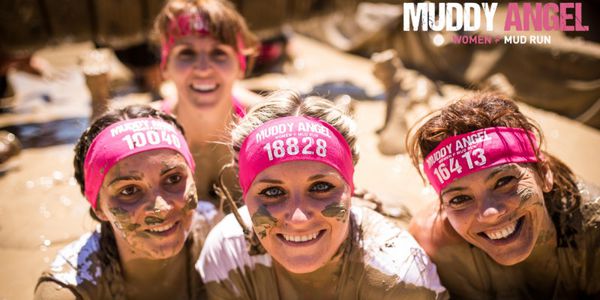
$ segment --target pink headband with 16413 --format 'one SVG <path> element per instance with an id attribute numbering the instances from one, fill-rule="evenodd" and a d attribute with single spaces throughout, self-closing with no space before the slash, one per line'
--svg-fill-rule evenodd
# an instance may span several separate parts
<path id="1" fill-rule="evenodd" d="M 438 194 L 450 183 L 460 178 L 487 168 L 509 163 L 529 163 L 538 161 L 536 139 L 533 133 L 520 128 L 498 127 L 493 127 L 476 130 L 472 132 L 450 137 L 442 141 L 424 160 L 423 167 L 429 181 Z"/>

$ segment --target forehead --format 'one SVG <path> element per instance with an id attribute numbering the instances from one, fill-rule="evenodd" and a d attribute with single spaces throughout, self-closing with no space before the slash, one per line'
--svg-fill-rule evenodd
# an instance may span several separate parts
<path id="1" fill-rule="evenodd" d="M 112 167 L 108 172 L 107 177 L 113 177 L 128 173 L 159 173 L 166 168 L 167 168 L 179 165 L 183 165 L 187 166 L 186 162 L 183 156 L 174 150 L 168 149 L 157 149 L 155 150 L 147 151 L 139 153 L 123 158 Z"/>
<path id="2" fill-rule="evenodd" d="M 534 172 L 533 168 L 527 164 L 510 163 L 484 169 L 466 176 L 461 177 L 449 184 L 442 190 L 442 194 L 447 191 L 451 189 L 460 187 L 465 188 L 471 185 L 478 184 L 482 184 L 500 174 L 503 174 L 509 172 Z"/>
<path id="3" fill-rule="evenodd" d="M 174 39 L 174 46 L 185 46 L 197 48 L 201 48 L 205 47 L 209 48 L 214 47 L 229 47 L 233 49 L 233 45 L 230 45 L 222 41 L 215 38 L 211 35 L 205 35 L 201 36 L 193 34 L 188 35 L 176 37 Z"/>
<path id="4" fill-rule="evenodd" d="M 336 169 L 326 164 L 315 161 L 303 160 L 301 161 L 293 161 L 280 163 L 272 166 L 264 170 L 255 177 L 254 184 L 263 179 L 286 181 L 286 182 L 293 181 L 304 181 L 323 176 L 333 176 L 341 178 L 341 176 Z"/>

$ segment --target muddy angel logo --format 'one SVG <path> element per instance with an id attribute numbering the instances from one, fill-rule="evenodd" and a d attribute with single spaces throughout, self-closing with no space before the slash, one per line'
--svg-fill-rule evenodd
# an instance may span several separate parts
<path id="1" fill-rule="evenodd" d="M 507 4 L 503 13 L 503 20 L 497 20 L 496 15 L 498 8 L 498 3 L 482 3 L 468 2 L 464 3 L 446 2 L 438 3 L 404 3 L 403 26 L 404 31 L 436 31 L 463 32 L 464 34 L 452 36 L 452 44 L 552 44 L 552 38 L 551 31 L 589 31 L 589 26 L 583 24 L 582 15 L 582 3 L 573 2 L 551 3 L 511 2 Z M 444 43 L 443 35 L 437 35 L 434 39 L 434 43 Z M 500 24 L 504 26 L 500 30 L 493 28 Z"/>

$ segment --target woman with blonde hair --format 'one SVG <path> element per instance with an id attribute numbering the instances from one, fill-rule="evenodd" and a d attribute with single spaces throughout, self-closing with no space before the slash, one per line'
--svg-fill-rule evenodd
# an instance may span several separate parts
<path id="1" fill-rule="evenodd" d="M 232 130 L 231 146 L 245 204 L 214 227 L 209 235 L 196 267 L 203 279 L 210 299 L 433 299 L 446 297 L 445 290 L 440 284 L 435 268 L 421 248 L 409 234 L 370 209 L 352 205 L 354 165 L 359 157 L 356 142 L 356 129 L 353 120 L 327 100 L 317 97 L 304 98 L 293 92 L 282 91 L 274 94 L 250 109 L 248 113 Z M 228 191 L 226 187 L 221 191 L 227 195 Z"/>

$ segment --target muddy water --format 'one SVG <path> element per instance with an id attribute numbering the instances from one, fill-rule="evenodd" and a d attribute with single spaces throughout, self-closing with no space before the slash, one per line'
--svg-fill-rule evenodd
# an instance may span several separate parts
<path id="1" fill-rule="evenodd" d="M 37 148 L 65 144 L 74 144 L 88 125 L 88 117 L 77 117 L 75 118 L 60 119 L 41 123 L 28 123 L 3 127 L 0 130 L 5 130 L 15 134 L 22 144 L 24 148 Z"/>

